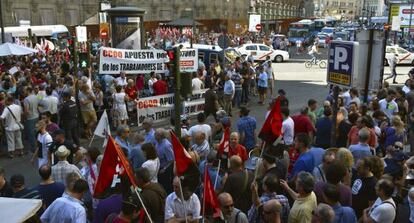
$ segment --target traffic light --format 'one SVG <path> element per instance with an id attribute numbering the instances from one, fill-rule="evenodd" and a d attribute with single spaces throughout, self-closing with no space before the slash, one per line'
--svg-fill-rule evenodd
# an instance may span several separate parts
<path id="1" fill-rule="evenodd" d="M 79 56 L 79 64 L 80 68 L 85 68 L 89 67 L 88 53 L 83 52 L 78 54 Z"/>

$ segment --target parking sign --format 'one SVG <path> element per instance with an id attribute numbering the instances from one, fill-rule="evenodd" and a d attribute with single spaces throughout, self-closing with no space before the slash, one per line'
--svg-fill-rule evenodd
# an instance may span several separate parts
<path id="1" fill-rule="evenodd" d="M 355 52 L 357 52 L 357 48 L 358 44 L 357 42 L 343 41 L 332 41 L 330 45 L 329 52 L 328 62 L 327 77 L 327 82 L 331 84 L 349 88 L 352 87 L 352 82 L 355 70 L 355 66 L 354 64 L 356 57 Z"/>

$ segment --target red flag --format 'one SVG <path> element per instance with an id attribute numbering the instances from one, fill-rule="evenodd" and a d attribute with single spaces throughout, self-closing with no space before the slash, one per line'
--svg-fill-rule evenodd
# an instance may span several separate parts
<path id="1" fill-rule="evenodd" d="M 230 127 L 225 127 L 223 135 L 219 145 L 218 151 L 218 155 L 222 155 L 224 151 L 228 151 L 229 150 L 230 134 Z"/>
<path id="2" fill-rule="evenodd" d="M 274 103 L 273 107 L 265 121 L 260 132 L 258 136 L 263 140 L 269 143 L 273 143 L 281 134 L 282 125 L 283 119 L 281 112 L 280 100 L 281 99 L 277 98 Z"/>
<path id="3" fill-rule="evenodd" d="M 217 196 L 215 192 L 209 175 L 208 169 L 206 166 L 205 170 L 204 179 L 204 198 L 203 196 L 205 208 L 210 208 L 214 210 L 213 218 L 214 217 L 219 217 L 220 215 L 220 206 L 218 201 Z"/>
<path id="4" fill-rule="evenodd" d="M 171 140 L 173 148 L 174 155 L 175 157 L 176 173 L 178 176 L 182 176 L 187 170 L 193 162 L 190 156 L 180 142 L 175 134 L 171 130 Z"/>
<path id="5" fill-rule="evenodd" d="M 48 54 L 50 50 L 49 45 L 46 41 L 46 45 L 44 49 L 45 53 Z"/>
<path id="6" fill-rule="evenodd" d="M 108 136 L 108 140 L 101 165 L 98 178 L 96 182 L 94 193 L 95 197 L 99 195 L 103 192 L 110 186 L 114 179 L 117 174 L 121 175 L 126 173 L 130 181 L 133 186 L 137 186 L 133 172 L 128 160 L 123 152 L 119 146 L 115 142 L 112 136 Z"/>
<path id="7" fill-rule="evenodd" d="M 66 48 L 66 52 L 65 56 L 66 62 L 68 62 L 69 64 L 70 58 L 70 53 L 69 48 Z"/>

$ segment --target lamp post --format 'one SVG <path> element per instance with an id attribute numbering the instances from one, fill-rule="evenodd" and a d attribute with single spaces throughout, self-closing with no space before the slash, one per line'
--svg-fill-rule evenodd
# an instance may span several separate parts
<path id="1" fill-rule="evenodd" d="M 409 47 L 410 47 L 412 41 L 411 34 L 412 17 L 413 11 L 414 0 L 410 0 L 410 16 L 408 29 L 408 33 Z"/>
<path id="2" fill-rule="evenodd" d="M 4 24 L 3 17 L 2 2 L 4 2 L 0 0 L 0 18 L 1 34 L 1 39 L 2 37 L 1 41 L 3 41 L 0 43 L 5 43 L 5 37 Z"/>

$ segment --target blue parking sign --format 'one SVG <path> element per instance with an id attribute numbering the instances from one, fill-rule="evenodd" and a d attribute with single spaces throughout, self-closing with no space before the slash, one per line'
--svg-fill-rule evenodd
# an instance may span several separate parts
<path id="1" fill-rule="evenodd" d="M 354 71 L 353 61 L 354 59 L 355 42 L 345 41 L 332 41 L 330 45 L 328 58 L 327 81 L 328 83 L 345 87 L 352 87 L 352 82 Z"/>

